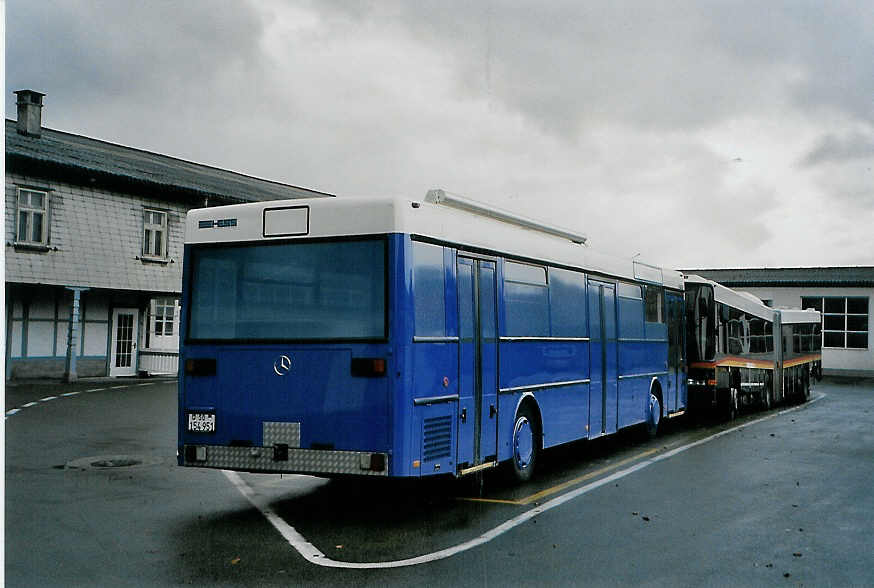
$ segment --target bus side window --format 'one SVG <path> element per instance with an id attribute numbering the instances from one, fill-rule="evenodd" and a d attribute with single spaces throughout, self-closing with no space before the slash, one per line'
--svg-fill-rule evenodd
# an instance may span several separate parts
<path id="1" fill-rule="evenodd" d="M 587 336 L 586 325 L 585 276 L 581 273 L 555 268 L 549 268 L 549 284 L 551 337 L 583 337 Z"/>
<path id="2" fill-rule="evenodd" d="M 503 270 L 506 331 L 508 336 L 524 336 L 545 337 L 549 336 L 549 305 L 546 268 L 534 265 L 505 261 Z"/>
<path id="3" fill-rule="evenodd" d="M 620 337 L 634 339 L 644 339 L 644 306 L 641 286 L 637 284 L 631 284 L 623 282 L 618 282 L 617 287 L 617 298 L 619 314 L 619 327 Z"/>
<path id="4" fill-rule="evenodd" d="M 645 307 L 646 322 L 655 323 L 665 323 L 663 301 L 663 289 L 656 286 L 646 286 Z"/>
<path id="5" fill-rule="evenodd" d="M 444 258 L 443 247 L 426 243 L 414 241 L 412 245 L 413 255 L 413 290 L 415 313 L 415 336 L 445 336 L 445 311 Z"/>
<path id="6" fill-rule="evenodd" d="M 645 312 L 645 321 L 646 339 L 652 339 L 663 340 L 667 338 L 667 333 L 666 320 L 664 306 L 664 291 L 662 287 L 649 285 L 645 289 L 645 298 L 644 302 Z"/>

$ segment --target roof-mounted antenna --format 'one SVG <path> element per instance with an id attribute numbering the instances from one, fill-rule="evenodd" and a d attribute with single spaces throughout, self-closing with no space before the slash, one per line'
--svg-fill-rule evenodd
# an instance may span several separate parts
<path id="1" fill-rule="evenodd" d="M 559 227 L 551 226 L 535 220 L 490 206 L 465 197 L 447 192 L 441 189 L 434 189 L 427 192 L 425 201 L 434 204 L 442 204 L 526 228 L 564 238 L 578 244 L 586 244 L 587 238 L 584 234 Z"/>

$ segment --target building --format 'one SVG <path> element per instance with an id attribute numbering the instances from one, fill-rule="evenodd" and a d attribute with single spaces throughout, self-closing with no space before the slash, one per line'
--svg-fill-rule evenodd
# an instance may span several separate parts
<path id="1" fill-rule="evenodd" d="M 7 378 L 44 377 L 117 376 L 176 372 L 178 361 L 178 303 L 181 287 L 185 213 L 191 208 L 254 201 L 330 195 L 324 193 L 243 175 L 162 155 L 42 127 L 43 93 L 20 89 L 17 94 L 18 120 L 6 120 L 6 206 L 5 210 Z"/>
<path id="2" fill-rule="evenodd" d="M 682 270 L 688 274 L 697 274 L 734 289 L 749 292 L 775 308 L 814 308 L 822 312 L 822 341 L 823 370 L 825 374 L 874 377 L 874 334 L 870 322 L 874 297 L 874 266 L 855 267 L 764 268 L 748 269 L 714 269 Z"/>

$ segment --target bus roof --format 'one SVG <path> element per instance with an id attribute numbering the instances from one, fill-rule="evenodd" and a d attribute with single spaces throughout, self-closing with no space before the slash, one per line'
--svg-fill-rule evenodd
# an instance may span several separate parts
<path id="1" fill-rule="evenodd" d="M 820 312 L 813 309 L 807 309 L 803 310 L 799 309 L 779 309 L 776 311 L 780 313 L 782 324 L 815 323 L 820 323 L 821 319 Z"/>
<path id="2" fill-rule="evenodd" d="M 767 306 L 752 294 L 744 292 L 739 292 L 728 288 L 720 284 L 697 275 L 686 275 L 683 280 L 688 283 L 712 285 L 714 292 L 714 298 L 716 301 L 766 320 L 774 322 L 775 310 Z"/>
<path id="3" fill-rule="evenodd" d="M 571 267 L 620 278 L 660 284 L 680 291 L 683 287 L 682 274 L 674 270 L 665 269 L 630 258 L 622 258 L 598 252 L 580 243 L 586 238 L 574 232 L 555 229 L 552 233 L 544 229 L 546 225 L 518 217 L 526 222 L 513 222 L 508 212 L 495 216 L 438 202 L 430 196 L 426 199 L 416 200 L 393 198 L 364 198 L 348 197 L 301 199 L 260 202 L 190 210 L 186 222 L 186 244 L 257 242 L 310 238 L 401 233 L 428 238 L 447 243 Z"/>

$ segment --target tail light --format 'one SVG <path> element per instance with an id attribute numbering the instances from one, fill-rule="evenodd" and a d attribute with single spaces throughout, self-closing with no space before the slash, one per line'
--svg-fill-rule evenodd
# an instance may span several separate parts
<path id="1" fill-rule="evenodd" d="M 216 373 L 216 360 L 213 358 L 189 358 L 185 360 L 184 366 L 186 375 L 195 376 L 214 376 Z"/>
<path id="2" fill-rule="evenodd" d="M 354 377 L 384 377 L 386 374 L 386 360 L 383 358 L 352 358 L 351 363 L 351 375 Z"/>

